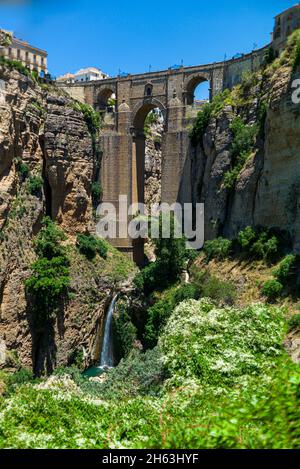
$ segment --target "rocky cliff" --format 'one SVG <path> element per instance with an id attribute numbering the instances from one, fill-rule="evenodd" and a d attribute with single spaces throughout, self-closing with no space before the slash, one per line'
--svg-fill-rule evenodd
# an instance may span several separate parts
<path id="1" fill-rule="evenodd" d="M 83 114 L 74 108 L 74 102 L 51 86 L 39 85 L 30 78 L 16 71 L 0 67 L 1 92 L 0 99 L 0 290 L 0 366 L 33 366 L 38 371 L 50 371 L 56 366 L 69 364 L 75 361 L 86 365 L 92 363 L 99 354 L 101 329 L 107 305 L 110 300 L 115 283 L 124 279 L 131 268 L 114 250 L 110 250 L 107 262 L 99 258 L 96 263 L 89 262 L 77 253 L 73 247 L 76 233 L 84 232 L 93 226 L 91 192 L 91 186 L 95 169 L 95 146 Z M 35 259 L 33 240 L 41 226 L 43 215 L 50 215 L 67 234 L 71 252 L 71 279 L 70 298 L 58 315 L 53 328 L 46 333 L 39 334 L 34 329 L 25 296 L 24 281 L 29 275 L 30 265 Z M 119 267 L 121 262 L 126 266 L 121 272 Z"/>
<path id="2" fill-rule="evenodd" d="M 300 166 L 299 161 L 300 133 L 299 104 L 293 104 L 291 84 L 295 76 L 290 65 L 282 58 L 261 71 L 245 78 L 242 84 L 223 96 L 223 102 L 215 103 L 211 116 L 203 133 L 194 147 L 190 144 L 185 171 L 185 178 L 182 183 L 185 187 L 192 180 L 190 196 L 194 203 L 202 201 L 205 205 L 205 219 L 206 239 L 211 239 L 219 235 L 234 238 L 240 230 L 248 226 L 262 226 L 276 229 L 286 233 L 295 251 L 300 252 Z M 234 134 L 231 126 L 238 117 L 248 129 L 256 125 L 258 129 L 251 150 L 238 170 L 236 178 L 229 188 L 226 182 L 226 175 L 232 172 L 236 166 L 234 159 Z"/>

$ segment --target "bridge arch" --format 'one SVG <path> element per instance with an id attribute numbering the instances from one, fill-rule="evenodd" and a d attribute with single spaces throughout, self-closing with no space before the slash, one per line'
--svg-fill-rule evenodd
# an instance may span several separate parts
<path id="1" fill-rule="evenodd" d="M 100 89 L 97 94 L 95 106 L 98 111 L 106 111 L 108 107 L 108 103 L 110 98 L 114 97 L 116 94 L 114 87 L 107 87 Z"/>
<path id="2" fill-rule="evenodd" d="M 184 99 L 185 105 L 191 105 L 194 103 L 195 93 L 196 88 L 201 84 L 207 82 L 209 83 L 209 99 L 211 99 L 211 77 L 209 73 L 198 73 L 190 76 L 185 80 L 184 87 Z"/>
<path id="3" fill-rule="evenodd" d="M 133 116 L 132 121 L 132 130 L 139 133 L 143 131 L 145 120 L 148 114 L 153 110 L 159 108 L 163 116 L 164 122 L 166 122 L 166 108 L 163 103 L 159 100 L 155 98 L 150 99 L 146 99 L 141 102 L 137 103 L 133 109 L 132 116 Z"/>

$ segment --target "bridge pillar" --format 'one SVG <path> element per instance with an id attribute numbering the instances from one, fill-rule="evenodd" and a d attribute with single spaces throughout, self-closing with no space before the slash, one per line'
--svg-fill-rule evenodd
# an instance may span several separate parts
<path id="1" fill-rule="evenodd" d="M 181 175 L 185 160 L 184 136 L 186 132 L 182 129 L 182 124 L 184 116 L 184 105 L 176 96 L 169 101 L 169 105 L 167 111 L 167 121 L 166 126 L 167 130 L 164 139 L 162 151 L 162 179 L 161 183 L 162 191 L 162 202 L 172 204 L 177 201 L 179 191 Z"/>

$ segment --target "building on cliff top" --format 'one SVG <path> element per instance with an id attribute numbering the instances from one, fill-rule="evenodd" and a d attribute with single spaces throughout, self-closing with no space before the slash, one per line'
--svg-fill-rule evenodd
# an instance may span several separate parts
<path id="1" fill-rule="evenodd" d="M 80 69 L 79 71 L 74 74 L 68 73 L 64 75 L 57 78 L 57 81 L 63 83 L 72 83 L 85 82 L 105 79 L 110 77 L 106 74 L 97 68 L 95 67 L 89 67 L 84 69 Z"/>
<path id="2" fill-rule="evenodd" d="M 43 73 L 44 74 L 48 73 L 47 64 L 47 59 L 48 55 L 46 51 L 42 50 L 31 45 L 29 43 L 15 37 L 12 32 L 0 29 L 0 35 L 5 38 L 5 42 L 0 43 L 0 56 L 3 56 L 8 59 L 12 60 L 16 60 L 20 62 L 31 71 L 35 71 L 39 73 L 39 74 Z"/>
<path id="3" fill-rule="evenodd" d="M 272 43 L 275 50 L 280 53 L 284 50 L 288 36 L 294 31 L 300 27 L 300 5 L 299 3 L 282 12 L 275 17 L 275 24 L 274 29 L 272 35 Z"/>

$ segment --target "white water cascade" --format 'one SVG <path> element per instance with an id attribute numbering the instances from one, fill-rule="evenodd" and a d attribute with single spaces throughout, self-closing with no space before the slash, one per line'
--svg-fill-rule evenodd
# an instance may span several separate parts
<path id="1" fill-rule="evenodd" d="M 114 367 L 113 346 L 112 323 L 114 310 L 118 295 L 115 295 L 110 304 L 107 315 L 105 323 L 104 333 L 100 361 L 100 368 Z"/>

